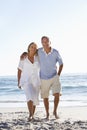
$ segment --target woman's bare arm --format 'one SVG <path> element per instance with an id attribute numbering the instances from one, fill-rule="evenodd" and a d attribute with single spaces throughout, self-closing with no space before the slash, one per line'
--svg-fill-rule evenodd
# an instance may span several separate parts
<path id="1" fill-rule="evenodd" d="M 22 72 L 19 68 L 17 74 L 18 82 L 18 87 L 21 88 L 21 86 L 19 86 L 20 83 L 21 73 Z"/>

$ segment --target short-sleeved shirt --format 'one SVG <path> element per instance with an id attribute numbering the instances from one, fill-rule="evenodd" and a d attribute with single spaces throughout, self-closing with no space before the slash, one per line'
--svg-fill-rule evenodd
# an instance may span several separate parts
<path id="1" fill-rule="evenodd" d="M 62 58 L 61 57 L 59 53 L 56 49 L 51 48 L 51 52 L 47 54 L 44 50 L 43 48 L 39 48 L 38 51 L 39 60 L 40 64 L 40 78 L 43 79 L 49 79 L 54 77 L 57 73 L 57 66 L 56 65 L 58 61 L 59 65 L 63 64 Z"/>
<path id="2" fill-rule="evenodd" d="M 20 84 L 21 86 L 25 84 L 26 83 L 30 83 L 31 85 L 31 82 L 34 83 L 32 82 L 36 80 L 36 83 L 38 78 L 39 80 L 39 68 L 40 70 L 39 66 L 40 68 L 38 58 L 36 55 L 34 58 L 34 63 L 32 64 L 28 58 L 23 59 L 25 60 L 20 60 L 18 67 L 18 70 L 19 68 L 22 72 L 21 75 Z"/>

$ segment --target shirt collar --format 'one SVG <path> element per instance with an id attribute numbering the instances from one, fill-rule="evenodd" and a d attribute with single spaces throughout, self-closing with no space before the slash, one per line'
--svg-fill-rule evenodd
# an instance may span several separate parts
<path id="1" fill-rule="evenodd" d="M 43 47 L 42 50 L 46 55 L 52 54 L 51 53 L 53 52 L 53 48 L 51 46 L 51 51 L 47 54 L 45 50 L 44 49 Z"/>

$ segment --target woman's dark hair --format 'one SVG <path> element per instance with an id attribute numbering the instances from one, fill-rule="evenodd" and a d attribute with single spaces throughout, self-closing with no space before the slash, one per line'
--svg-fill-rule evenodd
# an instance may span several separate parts
<path id="1" fill-rule="evenodd" d="M 36 44 L 35 42 L 31 42 L 28 47 L 27 51 L 29 52 L 29 49 L 31 45 Z M 36 55 L 38 55 L 38 50 L 37 48 Z"/>
<path id="2" fill-rule="evenodd" d="M 28 47 L 27 51 L 29 52 L 29 49 L 31 45 L 36 44 L 33 42 L 31 42 Z"/>

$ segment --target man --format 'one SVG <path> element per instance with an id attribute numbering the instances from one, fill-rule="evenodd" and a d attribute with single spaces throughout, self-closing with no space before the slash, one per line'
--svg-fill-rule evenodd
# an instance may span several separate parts
<path id="1" fill-rule="evenodd" d="M 63 66 L 63 62 L 61 57 L 59 53 L 56 49 L 51 48 L 50 43 L 50 41 L 48 37 L 47 36 L 44 36 L 41 38 L 41 42 L 43 47 L 38 49 L 38 54 L 40 62 L 40 70 L 41 86 L 41 96 L 43 99 L 46 112 L 46 118 L 49 119 L 49 92 L 51 89 L 54 97 L 54 108 L 53 113 L 56 119 L 57 117 L 58 119 L 57 110 L 57 109 L 59 102 L 60 93 L 61 89 L 61 85 L 59 79 L 59 77 L 61 73 Z M 58 71 L 57 72 L 57 68 L 56 64 L 58 61 L 59 65 Z"/>

